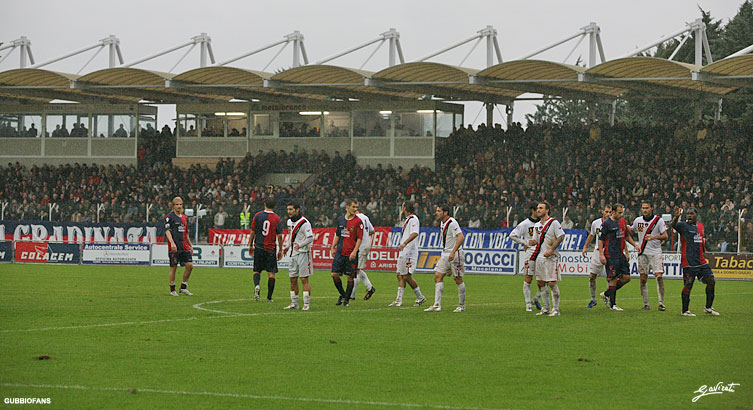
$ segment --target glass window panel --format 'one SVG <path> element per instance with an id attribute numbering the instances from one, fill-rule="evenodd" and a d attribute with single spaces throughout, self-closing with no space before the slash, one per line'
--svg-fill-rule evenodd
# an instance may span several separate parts
<path id="1" fill-rule="evenodd" d="M 253 117 L 254 124 L 253 125 L 253 136 L 269 136 L 273 135 L 273 132 L 271 116 L 270 114 L 254 114 Z"/>
<path id="2" fill-rule="evenodd" d="M 350 131 L 350 112 L 332 112 L 324 115 L 325 123 L 325 137 L 349 137 Z"/>
<path id="3" fill-rule="evenodd" d="M 361 137 L 366 136 L 389 136 L 391 125 L 391 118 L 392 112 L 388 110 L 381 111 L 357 111 L 353 113 L 353 118 L 354 128 L 353 132 L 355 136 Z"/>
<path id="4" fill-rule="evenodd" d="M 197 116 L 194 114 L 180 114 L 178 118 L 179 118 L 179 135 L 182 137 L 198 137 Z"/>
<path id="5" fill-rule="evenodd" d="M 280 137 L 319 137 L 320 135 L 322 112 L 313 111 L 309 112 L 280 112 Z"/>
<path id="6" fill-rule="evenodd" d="M 73 124 L 88 123 L 88 114 L 64 114 L 62 115 L 46 115 L 46 136 L 53 138 L 61 138 L 70 137 L 70 134 L 73 129 Z"/>
<path id="7" fill-rule="evenodd" d="M 150 138 L 155 137 L 159 134 L 159 130 L 157 130 L 156 121 L 156 115 L 152 114 L 141 114 L 138 119 L 139 133 L 141 138 Z M 118 127 L 127 120 L 132 122 L 135 126 L 135 116 L 130 116 L 123 115 L 119 116 L 116 116 L 116 121 L 119 121 Z M 125 128 L 129 127 L 125 124 Z M 130 132 L 129 135 L 133 135 Z"/>
<path id="8" fill-rule="evenodd" d="M 437 118 L 436 131 L 437 137 L 449 137 L 453 130 L 453 114 L 440 111 L 437 111 Z"/>
<path id="9" fill-rule="evenodd" d="M 227 121 L 228 137 L 247 137 L 247 132 L 248 118 L 245 113 L 228 113 L 227 117 Z"/>
<path id="10" fill-rule="evenodd" d="M 225 113 L 224 113 L 206 114 L 199 114 L 198 117 L 200 125 L 202 125 L 200 137 L 225 137 L 225 130 L 227 119 Z"/>
<path id="11" fill-rule="evenodd" d="M 417 110 L 419 111 L 403 112 L 396 113 L 395 132 L 397 137 L 420 136 L 432 136 L 433 124 L 433 110 Z"/>
<path id="12" fill-rule="evenodd" d="M 11 137 L 19 137 L 23 136 L 21 132 L 22 126 L 23 121 L 20 115 L 14 114 L 0 114 L 0 137 L 6 138 Z"/>

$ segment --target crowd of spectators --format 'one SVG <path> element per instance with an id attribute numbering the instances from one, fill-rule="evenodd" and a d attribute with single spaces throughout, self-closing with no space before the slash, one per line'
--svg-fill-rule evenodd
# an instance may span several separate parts
<path id="1" fill-rule="evenodd" d="M 239 228 L 243 205 L 249 205 L 252 214 L 263 208 L 262 201 L 270 193 L 281 199 L 304 198 L 305 213 L 316 227 L 332 226 L 336 216 L 343 213 L 344 199 L 353 196 L 361 201 L 361 208 L 377 226 L 392 226 L 400 224 L 399 206 L 405 199 L 418 202 L 417 213 L 424 226 L 433 226 L 433 204 L 451 203 L 462 226 L 485 228 L 512 227 L 527 216 L 526 203 L 545 198 L 565 227 L 586 229 L 605 204 L 623 202 L 629 222 L 640 213 L 640 201 L 647 199 L 654 203 L 658 214 L 671 213 L 673 206 L 696 207 L 706 228 L 707 241 L 711 250 L 737 250 L 738 211 L 749 208 L 753 200 L 753 126 L 749 124 L 715 124 L 711 122 L 685 125 L 670 123 L 658 125 L 530 125 L 524 130 L 518 122 L 505 131 L 500 127 L 460 127 L 448 138 L 438 138 L 435 169 L 358 166 L 352 153 L 309 152 L 261 151 L 238 160 L 220 160 L 215 169 L 195 164 L 186 170 L 174 167 L 169 159 L 175 156 L 175 139 L 168 126 L 158 133 L 142 132 L 138 167 L 73 165 L 30 167 L 13 164 L 0 168 L 0 200 L 9 202 L 4 218 L 24 220 L 47 219 L 50 202 L 58 205 L 53 216 L 55 220 L 96 221 L 97 204 L 105 204 L 98 214 L 101 221 L 146 221 L 146 204 L 154 204 L 148 220 L 155 222 L 167 211 L 171 197 L 181 195 L 188 208 L 201 203 L 210 215 L 200 220 L 201 233 L 205 236 L 209 227 Z M 257 180 L 267 172 L 314 173 L 298 187 L 262 187 Z"/>

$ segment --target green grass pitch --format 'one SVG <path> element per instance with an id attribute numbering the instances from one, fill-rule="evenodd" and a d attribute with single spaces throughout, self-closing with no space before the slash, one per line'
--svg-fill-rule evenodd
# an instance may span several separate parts
<path id="1" fill-rule="evenodd" d="M 680 280 L 667 281 L 667 312 L 657 312 L 655 281 L 648 283 L 653 310 L 643 311 L 637 279 L 618 292 L 618 303 L 625 312 L 609 312 L 602 304 L 587 310 L 588 278 L 564 278 L 560 285 L 563 298 L 560 317 L 543 317 L 524 312 L 521 277 L 467 275 L 467 312 L 456 314 L 457 292 L 453 280 L 445 279 L 444 312 L 429 313 L 412 306 L 413 294 L 407 290 L 403 308 L 387 308 L 397 291 L 394 273 L 370 273 L 377 292 L 370 301 L 363 301 L 364 287 L 349 308 L 335 306 L 335 289 L 327 272 L 317 271 L 312 280 L 312 311 L 283 311 L 289 300 L 289 282 L 286 270 L 279 273 L 274 303 L 253 302 L 250 270 L 196 268 L 189 284 L 195 296 L 168 297 L 167 268 L 30 265 L 0 265 L 0 392 L 3 399 L 24 397 L 51 398 L 46 408 L 254 408 L 307 409 L 454 408 L 477 409 L 664 409 L 668 408 L 731 409 L 753 408 L 753 282 L 718 281 L 715 305 L 721 317 L 703 315 L 704 286 L 696 283 L 690 304 L 696 318 L 680 317 Z M 738 383 L 734 392 L 705 396 L 691 403 L 699 386 Z M 415 275 L 430 304 L 434 291 L 432 275 Z M 262 296 L 266 291 L 266 277 L 262 277 Z M 604 288 L 604 279 L 599 277 L 599 292 Z"/>

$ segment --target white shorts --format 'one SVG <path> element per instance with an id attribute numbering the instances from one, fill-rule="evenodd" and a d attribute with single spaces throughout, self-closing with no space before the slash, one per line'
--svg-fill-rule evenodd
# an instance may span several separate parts
<path id="1" fill-rule="evenodd" d="M 523 254 L 523 258 L 524 262 L 521 269 L 520 274 L 528 276 L 534 276 L 536 271 L 536 266 L 535 261 L 531 261 L 530 258 L 533 252 L 528 252 L 528 251 Z"/>
<path id="2" fill-rule="evenodd" d="M 415 272 L 418 256 L 417 252 L 412 254 L 405 254 L 399 255 L 397 263 L 397 273 L 401 275 L 415 274 Z"/>
<path id="3" fill-rule="evenodd" d="M 313 271 L 312 268 L 313 266 L 311 254 L 310 252 L 305 252 L 295 255 L 291 256 L 290 260 L 289 271 L 289 277 L 308 277 L 313 275 Z"/>
<path id="4" fill-rule="evenodd" d="M 359 250 L 358 256 L 358 260 L 357 269 L 360 270 L 364 269 L 365 266 L 370 252 L 370 248 L 367 248 Z"/>
<path id="5" fill-rule="evenodd" d="M 455 257 L 453 261 L 450 261 L 448 256 L 445 255 L 441 256 L 435 267 L 435 271 L 443 275 L 451 275 L 454 277 L 464 277 L 464 256 L 462 250 L 458 250 Z"/>
<path id="6" fill-rule="evenodd" d="M 642 254 L 638 256 L 638 270 L 639 274 L 649 274 L 649 270 L 654 274 L 659 273 L 663 274 L 664 270 L 664 266 L 663 259 L 661 254 L 657 255 L 652 255 Z"/>
<path id="7" fill-rule="evenodd" d="M 602 275 L 605 271 L 605 266 L 601 263 L 600 258 L 600 257 L 595 256 L 591 256 L 590 262 L 589 265 L 589 273 L 598 276 Z"/>
<path id="8" fill-rule="evenodd" d="M 558 262 L 558 258 L 553 256 L 548 258 L 547 257 L 539 256 L 536 260 L 536 270 L 535 274 L 537 280 L 546 282 L 557 281 L 561 281 L 561 276 L 557 266 Z"/>

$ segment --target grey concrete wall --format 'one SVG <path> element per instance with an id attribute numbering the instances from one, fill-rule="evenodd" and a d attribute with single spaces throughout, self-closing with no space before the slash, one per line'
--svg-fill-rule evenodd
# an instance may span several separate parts
<path id="1" fill-rule="evenodd" d="M 36 138 L 32 139 L 28 138 L 2 138 L 0 141 L 0 158 L 9 159 L 19 156 L 37 156 L 41 155 L 41 139 Z"/>
<path id="2" fill-rule="evenodd" d="M 105 139 L 92 139 L 92 156 L 134 156 L 136 151 L 136 143 L 135 139 L 129 138 L 118 139 L 116 138 L 109 138 Z"/>
<path id="3" fill-rule="evenodd" d="M 291 185 L 295 187 L 304 182 L 311 174 L 303 173 L 268 173 L 261 177 L 258 181 L 258 185 L 267 185 L 271 184 L 275 185 L 284 186 Z"/>
<path id="4" fill-rule="evenodd" d="M 45 156 L 84 157 L 88 155 L 88 140 L 85 138 L 66 138 L 62 139 L 45 139 Z M 132 151 L 130 155 L 134 155 Z"/>

